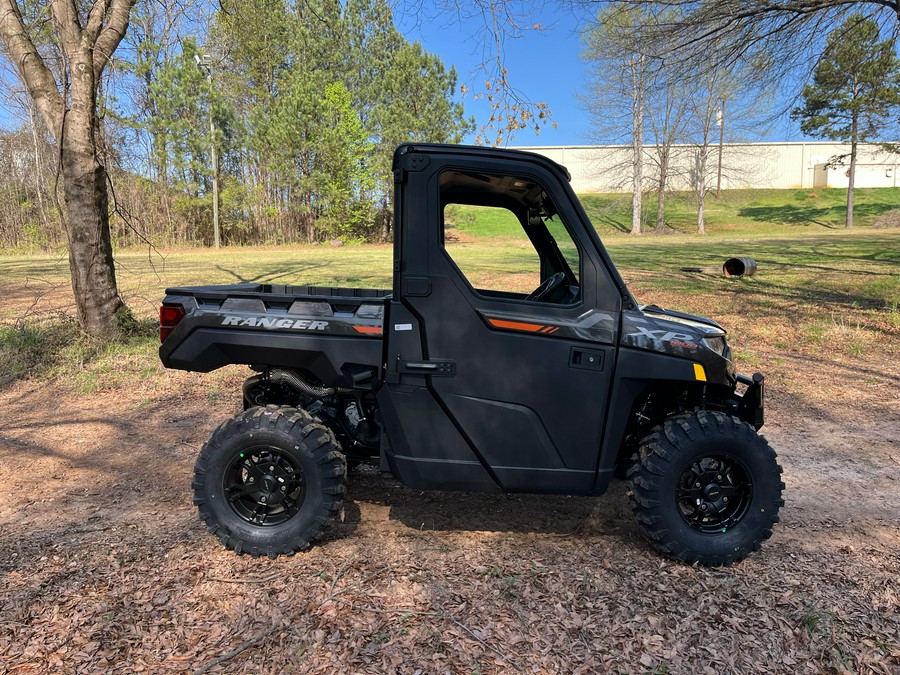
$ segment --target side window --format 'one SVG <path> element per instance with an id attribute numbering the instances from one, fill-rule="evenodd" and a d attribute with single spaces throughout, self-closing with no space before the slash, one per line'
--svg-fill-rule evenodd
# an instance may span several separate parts
<path id="1" fill-rule="evenodd" d="M 546 221 L 545 224 L 548 230 L 555 241 L 557 246 L 571 269 L 578 275 L 580 268 L 580 254 L 570 234 L 562 224 L 558 215 L 552 220 Z"/>
<path id="2" fill-rule="evenodd" d="M 527 294 L 540 284 L 540 259 L 515 214 L 509 208 L 451 203 L 444 206 L 444 247 L 472 287 L 479 291 Z"/>
<path id="3" fill-rule="evenodd" d="M 566 305 L 576 303 L 580 298 L 581 254 L 543 187 L 532 179 L 500 175 L 488 175 L 457 171 L 445 171 L 440 176 L 443 248 L 476 292 L 487 296 Z"/>

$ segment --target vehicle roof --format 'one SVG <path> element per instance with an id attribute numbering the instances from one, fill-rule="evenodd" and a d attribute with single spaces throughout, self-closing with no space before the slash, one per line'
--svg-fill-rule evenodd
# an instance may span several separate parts
<path id="1" fill-rule="evenodd" d="M 420 152 L 428 154 L 445 154 L 466 155 L 484 157 L 504 157 L 514 160 L 526 159 L 543 165 L 564 177 L 567 182 L 571 182 L 571 175 L 566 167 L 540 154 L 527 151 L 491 147 L 455 144 L 421 143 L 403 143 L 395 150 L 392 169 L 397 169 L 399 157 L 405 154 Z"/>

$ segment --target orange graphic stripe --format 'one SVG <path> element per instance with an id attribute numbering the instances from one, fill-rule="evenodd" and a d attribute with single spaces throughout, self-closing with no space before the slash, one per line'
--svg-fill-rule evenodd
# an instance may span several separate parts
<path id="1" fill-rule="evenodd" d="M 497 319 L 490 318 L 489 321 L 494 327 L 533 332 L 538 332 L 545 328 L 543 325 Z"/>
<path id="2" fill-rule="evenodd" d="M 382 327 L 378 326 L 369 326 L 353 325 L 354 329 L 358 332 L 364 334 L 382 335 Z"/>

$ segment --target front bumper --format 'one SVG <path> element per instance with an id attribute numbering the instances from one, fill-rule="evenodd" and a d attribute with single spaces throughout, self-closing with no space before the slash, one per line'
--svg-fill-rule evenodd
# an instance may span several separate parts
<path id="1" fill-rule="evenodd" d="M 748 423 L 758 430 L 764 425 L 764 384 L 765 378 L 759 371 L 751 377 L 739 374 L 736 376 L 738 383 L 745 385 L 747 388 L 742 395 L 735 393 L 735 413 L 739 418 Z"/>

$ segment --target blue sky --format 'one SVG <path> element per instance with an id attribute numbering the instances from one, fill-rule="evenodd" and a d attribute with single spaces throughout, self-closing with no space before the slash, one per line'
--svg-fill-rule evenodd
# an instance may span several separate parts
<path id="1" fill-rule="evenodd" d="M 525 31 L 520 38 L 506 40 L 505 55 L 510 80 L 529 100 L 546 102 L 552 111 L 552 119 L 558 126 L 544 125 L 539 136 L 529 129 L 518 131 L 510 145 L 581 145 L 593 143 L 588 115 L 580 106 L 577 95 L 584 87 L 588 69 L 580 56 L 583 46 L 579 31 L 582 17 L 576 17 L 570 8 L 562 8 L 551 1 L 537 14 L 529 18 L 542 24 L 542 29 Z M 431 0 L 418 4 L 416 14 L 396 13 L 395 18 L 402 32 L 411 40 L 419 40 L 427 50 L 440 56 L 446 66 L 454 65 L 459 73 L 459 81 L 473 90 L 463 101 L 468 115 L 474 115 L 480 127 L 490 114 L 487 101 L 473 99 L 472 94 L 483 91 L 485 75 L 479 68 L 485 57 L 484 39 L 489 36 L 484 28 L 484 20 L 478 13 L 465 18 L 456 12 L 441 11 L 438 6 L 443 0 Z M 797 127 L 787 120 L 761 134 L 761 140 L 803 140 Z M 16 126 L 22 121 L 10 119 L 5 105 L 0 105 L 0 126 Z M 470 2 L 468 11 L 473 12 L 477 5 Z M 449 6 L 453 6 L 453 0 L 446 0 Z M 474 135 L 466 140 L 473 141 Z"/>
<path id="2" fill-rule="evenodd" d="M 580 109 L 575 94 L 583 84 L 585 68 L 579 56 L 582 46 L 573 14 L 550 7 L 545 12 L 546 16 L 534 17 L 544 25 L 543 31 L 526 31 L 521 38 L 508 40 L 505 46 L 509 75 L 515 86 L 533 101 L 543 101 L 549 105 L 558 128 L 554 129 L 550 124 L 543 126 L 539 137 L 530 130 L 522 130 L 513 141 L 513 145 L 569 145 L 590 143 L 588 118 L 585 112 Z M 433 10 L 433 16 L 396 15 L 396 19 L 408 39 L 420 41 L 427 50 L 440 56 L 446 66 L 454 65 L 458 71 L 460 84 L 466 84 L 474 91 L 463 100 L 468 115 L 474 115 L 479 126 L 489 117 L 488 106 L 484 100 L 473 100 L 472 94 L 482 91 L 485 77 L 478 67 L 483 59 L 483 21 L 479 16 L 466 20 L 454 15 Z M 0 105 L 0 126 L 17 126 L 21 121 L 10 118 L 6 105 Z"/>
<path id="3" fill-rule="evenodd" d="M 521 130 L 509 144 L 514 146 L 541 145 L 582 145 L 595 143 L 599 140 L 592 137 L 589 116 L 580 106 L 577 94 L 583 89 L 588 70 L 580 55 L 583 45 L 579 30 L 582 24 L 572 11 L 550 4 L 544 6 L 543 12 L 532 19 L 542 23 L 542 31 L 525 31 L 521 37 L 507 40 L 505 45 L 506 61 L 511 82 L 530 99 L 547 103 L 552 111 L 552 118 L 559 126 L 555 129 L 548 123 L 537 136 L 532 130 Z M 427 50 L 440 56 L 446 66 L 455 65 L 461 81 L 473 89 L 473 93 L 483 90 L 485 75 L 478 69 L 484 58 L 484 23 L 482 17 L 460 18 L 454 12 L 432 17 L 395 15 L 399 28 L 410 41 L 419 40 Z M 785 116 L 766 127 L 748 131 L 753 140 L 794 141 L 805 140 L 799 128 Z M 479 126 L 490 116 L 486 101 L 475 101 L 470 94 L 463 101 L 468 115 L 474 115 Z M 797 82 L 796 91 L 803 85 Z"/>
<path id="4" fill-rule="evenodd" d="M 505 44 L 506 61 L 510 78 L 514 85 L 530 99 L 547 103 L 558 126 L 555 130 L 550 124 L 543 126 L 539 136 L 527 129 L 519 132 L 510 145 L 577 145 L 590 143 L 590 122 L 586 112 L 580 108 L 576 95 L 583 85 L 587 69 L 580 57 L 582 46 L 575 17 L 570 12 L 546 10 L 546 15 L 535 17 L 544 24 L 541 31 L 528 30 L 519 38 L 507 40 Z M 479 67 L 484 58 L 483 20 L 479 17 L 466 20 L 446 13 L 433 19 L 421 18 L 416 21 L 408 17 L 397 16 L 400 27 L 408 39 L 420 41 L 427 50 L 440 56 L 446 66 L 454 65 L 459 73 L 461 83 L 465 83 L 476 93 L 483 91 L 485 76 Z M 487 101 L 474 101 L 471 94 L 463 100 L 467 114 L 474 115 L 479 126 L 490 116 Z"/>

